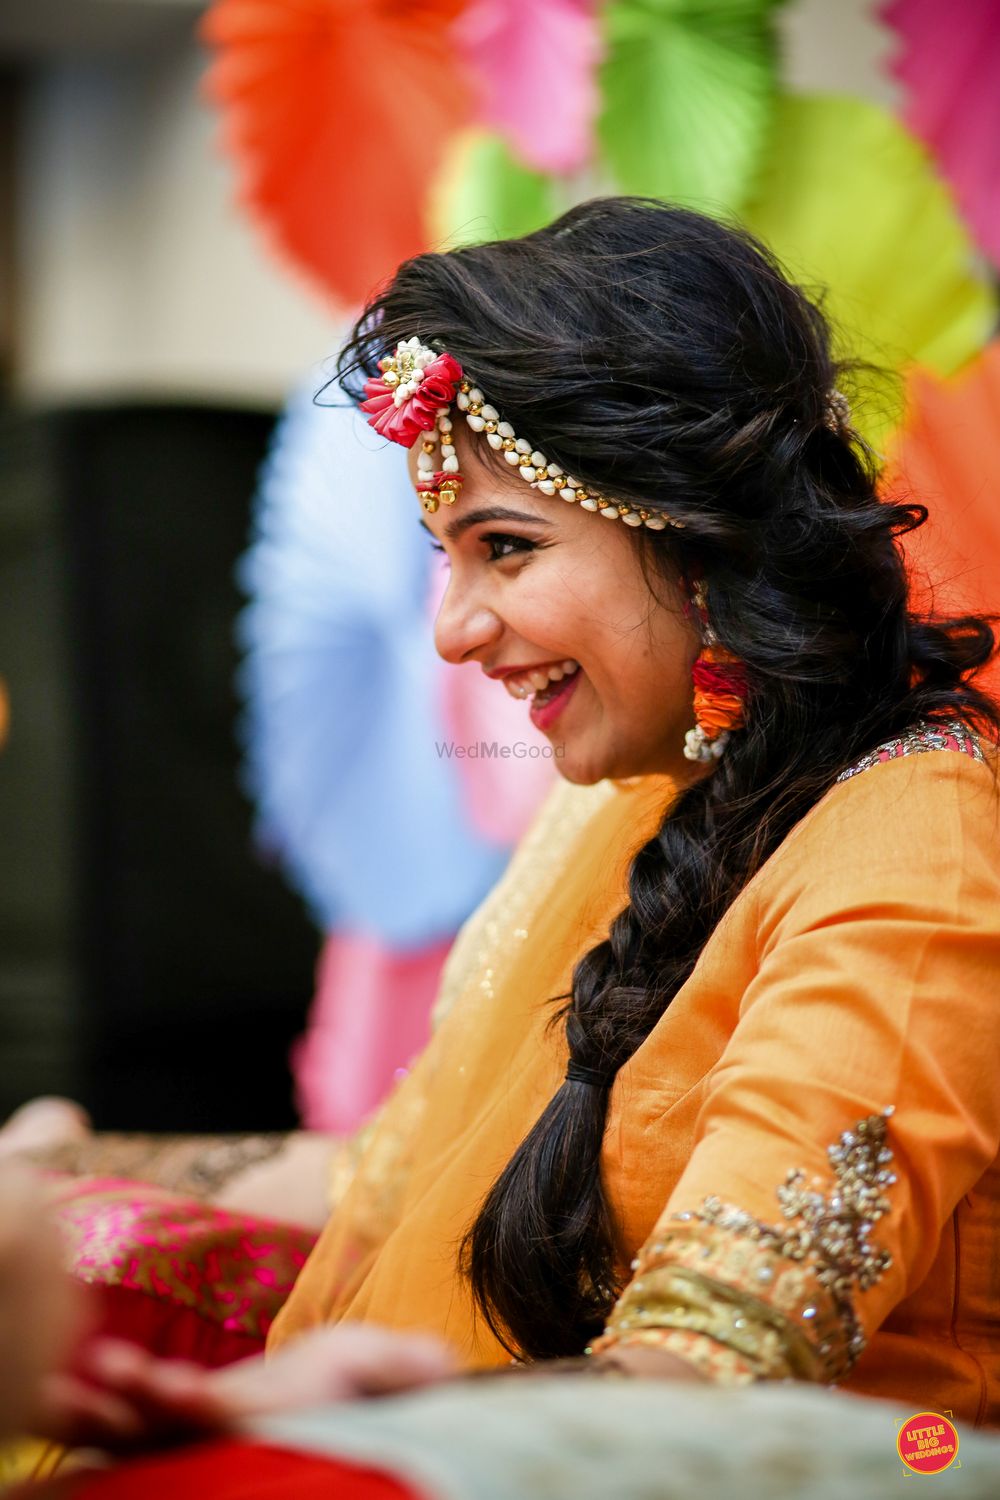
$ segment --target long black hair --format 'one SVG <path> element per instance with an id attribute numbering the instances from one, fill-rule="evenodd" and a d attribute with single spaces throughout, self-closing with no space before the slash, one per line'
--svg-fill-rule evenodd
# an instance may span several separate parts
<path id="1" fill-rule="evenodd" d="M 631 864 L 628 903 L 603 940 L 581 958 L 559 1010 L 571 1058 L 605 1082 L 564 1081 L 491 1188 L 462 1244 L 461 1261 L 479 1308 L 506 1347 L 536 1359 L 578 1353 L 602 1326 L 623 1279 L 599 1169 L 610 1086 L 690 975 L 705 943 L 747 881 L 849 764 L 868 748 L 922 720 L 959 719 L 996 737 L 998 711 L 968 678 L 994 651 L 993 630 L 981 617 L 933 620 L 912 612 L 899 539 L 926 520 L 923 506 L 879 499 L 873 458 L 854 433 L 828 421 L 830 393 L 843 378 L 823 314 L 751 235 L 698 214 L 645 200 L 611 198 L 583 204 L 535 235 L 411 259 L 367 309 L 345 348 L 339 371 L 349 390 L 397 340 L 413 336 L 451 352 L 513 427 L 584 484 L 621 500 L 660 505 L 685 528 L 635 536 L 652 563 L 706 582 L 710 624 L 749 673 L 747 720 L 712 773 L 685 791 Z"/>

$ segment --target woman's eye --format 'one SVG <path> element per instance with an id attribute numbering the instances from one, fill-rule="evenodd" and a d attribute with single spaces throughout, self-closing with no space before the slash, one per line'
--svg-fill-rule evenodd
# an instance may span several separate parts
<path id="1" fill-rule="evenodd" d="M 489 561 L 501 560 L 520 552 L 529 552 L 534 550 L 536 544 L 529 539 L 518 536 L 496 533 L 484 534 L 481 540 L 489 547 Z"/>
<path id="2" fill-rule="evenodd" d="M 505 559 L 517 553 L 526 553 L 535 550 L 537 543 L 524 537 L 498 533 L 488 533 L 478 539 L 488 547 L 487 560 L 491 562 Z M 433 551 L 442 554 L 446 552 L 445 546 L 433 538 L 429 538 L 429 544 Z"/>

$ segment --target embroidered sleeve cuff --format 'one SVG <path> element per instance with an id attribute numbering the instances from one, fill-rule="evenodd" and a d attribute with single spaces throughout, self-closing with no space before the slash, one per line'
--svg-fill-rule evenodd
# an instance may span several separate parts
<path id="1" fill-rule="evenodd" d="M 793 1378 L 832 1383 L 848 1372 L 866 1344 L 854 1297 L 880 1281 L 892 1258 L 871 1240 L 872 1227 L 890 1210 L 885 1191 L 895 1180 L 886 1143 L 888 1110 L 860 1121 L 827 1151 L 837 1184 L 829 1194 L 818 1179 L 807 1185 L 802 1170 L 792 1169 L 777 1193 L 784 1221 L 771 1225 L 711 1196 L 698 1209 L 674 1213 L 661 1227 L 634 1264 L 635 1275 L 614 1308 L 604 1336 L 608 1343 L 676 1331 L 708 1337 L 746 1363 L 757 1379 Z"/>
<path id="2" fill-rule="evenodd" d="M 711 1378 L 723 1378 L 722 1371 L 749 1372 L 749 1379 L 826 1379 L 826 1357 L 811 1337 L 817 1316 L 815 1279 L 795 1262 L 784 1262 L 770 1251 L 710 1226 L 679 1226 L 653 1242 L 641 1256 L 636 1275 L 616 1305 L 604 1336 L 609 1348 L 613 1342 L 639 1339 L 647 1343 L 666 1332 L 679 1334 L 682 1340 L 703 1339 L 730 1354 L 728 1362 L 717 1355 L 711 1360 L 700 1343 L 673 1349 L 680 1354 L 697 1349 L 699 1366 L 712 1365 L 720 1372 Z M 770 1295 L 765 1302 L 758 1293 L 766 1287 Z M 824 1317 L 820 1331 L 825 1335 L 830 1332 Z"/>

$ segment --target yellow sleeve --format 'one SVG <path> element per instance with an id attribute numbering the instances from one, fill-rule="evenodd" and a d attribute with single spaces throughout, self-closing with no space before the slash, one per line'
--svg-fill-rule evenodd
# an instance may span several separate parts
<path id="1" fill-rule="evenodd" d="M 658 1343 L 689 1358 L 716 1379 L 732 1382 L 789 1377 L 833 1382 L 845 1375 L 889 1311 L 924 1280 L 956 1203 L 979 1179 L 1000 1150 L 1000 831 L 992 769 L 956 753 L 938 752 L 876 766 L 833 790 L 791 836 L 743 897 L 757 902 L 758 968 L 741 1002 L 739 1022 L 711 1078 L 692 1154 L 597 1348 L 633 1341 Z"/>

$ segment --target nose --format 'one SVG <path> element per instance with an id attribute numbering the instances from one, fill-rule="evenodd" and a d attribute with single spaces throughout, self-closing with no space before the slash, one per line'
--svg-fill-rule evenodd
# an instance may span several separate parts
<path id="1" fill-rule="evenodd" d="M 454 571 L 450 577 L 436 617 L 434 631 L 435 645 L 439 655 L 448 663 L 457 665 L 477 658 L 479 653 L 493 646 L 502 634 L 503 626 L 499 617 L 481 598 L 477 598 L 470 589 L 464 588 L 457 582 Z"/>

